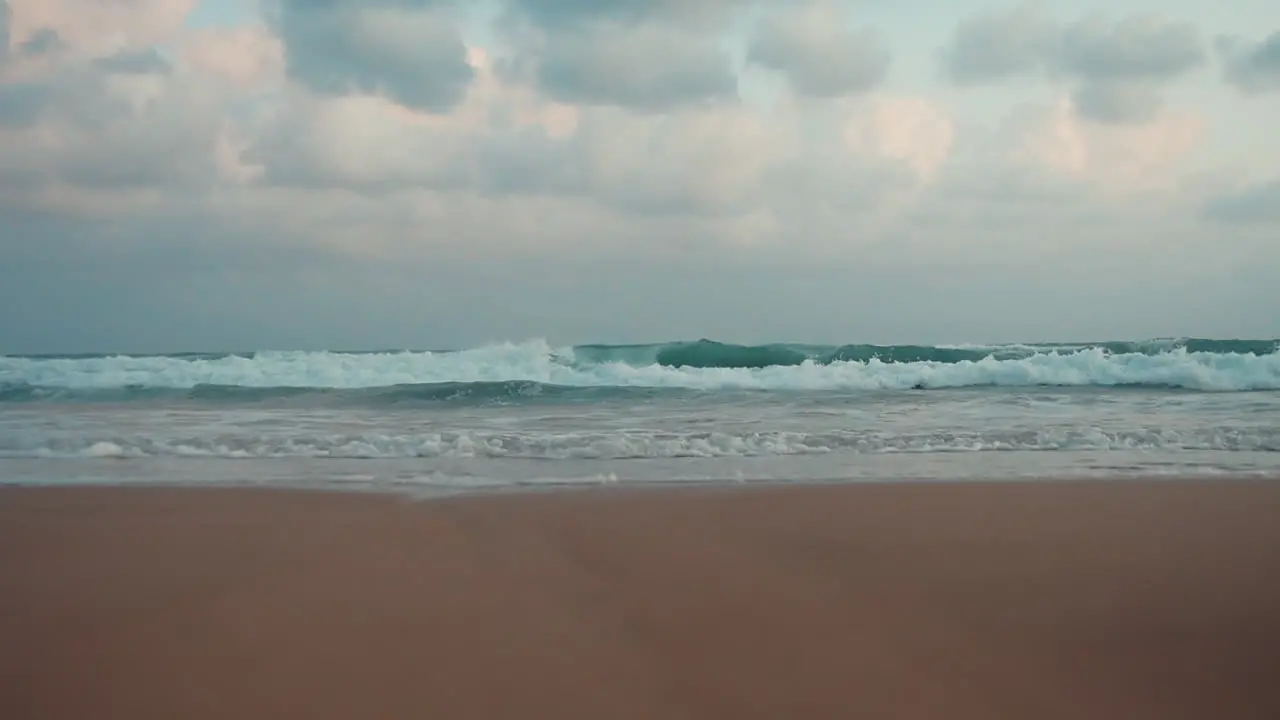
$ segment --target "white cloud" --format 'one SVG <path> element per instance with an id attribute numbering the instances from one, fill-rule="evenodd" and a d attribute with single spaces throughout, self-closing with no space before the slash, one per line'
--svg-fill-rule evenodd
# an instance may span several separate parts
<path id="1" fill-rule="evenodd" d="M 230 28 L 204 28 L 184 32 L 177 46 L 177 63 L 183 68 L 208 82 L 226 83 L 238 93 L 248 95 L 278 88 L 284 82 L 284 49 L 279 39 L 263 25 L 243 25 Z"/>
<path id="2" fill-rule="evenodd" d="M 741 208 L 748 199 L 759 169 L 762 148 L 751 141 L 767 141 L 762 128 L 744 115 L 731 110 L 704 110 L 692 109 L 652 121 L 612 109 L 589 113 L 577 140 L 594 189 L 609 204 L 638 213 L 697 213 Z"/>
<path id="3" fill-rule="evenodd" d="M 942 110 L 921 98 L 877 98 L 851 118 L 844 131 L 844 141 L 853 151 L 904 162 L 922 179 L 932 178 L 947 160 L 951 152 L 955 137 L 953 122 Z"/>
<path id="4" fill-rule="evenodd" d="M 1204 133 L 1204 121 L 1191 114 L 1167 114 L 1144 125 L 1118 125 L 1095 121 L 1083 115 L 1068 100 L 1061 100 L 1049 107 L 1027 107 L 1013 116 L 1007 130 L 1012 141 L 1009 157 L 1017 163 L 1045 169 L 1056 175 L 1086 184 L 1117 195 L 1172 189 L 1178 186 L 1178 166 L 1194 148 Z"/>
<path id="5" fill-rule="evenodd" d="M 53 30 L 68 50 L 82 56 L 101 56 L 124 50 L 142 49 L 171 40 L 181 30 L 184 20 L 196 6 L 198 0 L 114 0 L 107 2 L 100 0 L 8 0 L 12 8 L 11 38 L 17 44 L 45 30 Z"/>

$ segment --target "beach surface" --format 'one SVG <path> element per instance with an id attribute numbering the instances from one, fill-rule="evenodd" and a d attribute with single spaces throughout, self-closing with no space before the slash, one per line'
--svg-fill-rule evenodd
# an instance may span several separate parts
<path id="1" fill-rule="evenodd" d="M 784 488 L 585 491 L 410 500 L 393 496 L 249 489 L 5 488 L 0 498 L 0 718 L 643 718 L 1110 719 L 1275 719 L 1280 707 L 1280 481 L 1212 480 L 873 484 Z"/>

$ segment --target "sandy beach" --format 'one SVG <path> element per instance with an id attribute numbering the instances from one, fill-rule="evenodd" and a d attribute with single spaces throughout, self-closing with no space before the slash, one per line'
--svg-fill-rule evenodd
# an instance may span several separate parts
<path id="1" fill-rule="evenodd" d="M 1280 481 L 1204 481 L 864 485 L 796 488 L 570 492 L 418 501 L 384 496 L 240 489 L 0 488 L 0 718 L 31 718 L 763 718 L 1272 719 L 1280 710 Z"/>

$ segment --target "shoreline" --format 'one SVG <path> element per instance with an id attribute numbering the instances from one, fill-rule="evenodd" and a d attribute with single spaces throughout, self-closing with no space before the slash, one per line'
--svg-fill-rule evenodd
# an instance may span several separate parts
<path id="1" fill-rule="evenodd" d="M 1280 715 L 1280 575 L 1280 483 L 1274 478 L 1162 478 L 1145 480 L 935 481 L 576 488 L 412 498 L 396 493 L 201 486 L 0 486 L 0 670 L 11 680 L 0 688 L 0 715 L 8 718 L 151 717 L 748 718 L 807 717 L 968 718 L 1272 718 Z"/>
<path id="2" fill-rule="evenodd" d="M 1108 475 L 1093 473 L 1073 475 L 1033 476 L 1029 475 L 982 477 L 963 476 L 951 478 L 898 476 L 794 480 L 738 478 L 670 481 L 623 481 L 513 484 L 470 487 L 448 487 L 415 483 L 359 482 L 323 483 L 302 482 L 154 481 L 121 482 L 117 481 L 0 481 L 0 495 L 10 491 L 85 491 L 116 490 L 139 491 L 184 491 L 313 493 L 358 497 L 395 497 L 417 501 L 476 498 L 537 496 L 588 493 L 655 493 L 659 494 L 715 491 L 744 492 L 821 489 L 839 487 L 950 487 L 954 486 L 995 487 L 1030 485 L 1139 485 L 1239 483 L 1280 483 L 1280 474 L 1270 471 L 1243 472 L 1114 474 Z"/>

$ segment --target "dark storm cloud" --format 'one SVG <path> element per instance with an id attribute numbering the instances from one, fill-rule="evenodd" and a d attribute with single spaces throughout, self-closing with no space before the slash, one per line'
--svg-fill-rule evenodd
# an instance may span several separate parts
<path id="1" fill-rule="evenodd" d="M 1198 34 L 1190 24 L 1165 20 L 1151 15 L 1130 15 L 1116 21 L 1097 16 L 1062 25 L 1045 20 L 1026 5 L 1009 11 L 979 15 L 961 22 L 954 31 L 950 44 L 941 52 L 945 72 L 955 84 L 976 84 L 1002 81 L 1016 76 L 1040 72 L 1069 79 L 1077 85 L 1073 95 L 1077 112 L 1086 118 L 1105 123 L 1144 123 L 1154 118 L 1162 104 L 1157 87 L 1187 75 L 1205 63 L 1208 57 Z"/>
<path id="2" fill-rule="evenodd" d="M 1218 41 L 1219 50 L 1224 57 L 1224 75 L 1227 81 L 1245 93 L 1275 92 L 1280 91 L 1280 31 L 1276 31 L 1257 43 L 1247 43 L 1235 39 L 1223 38 Z"/>
<path id="3" fill-rule="evenodd" d="M 461 101 L 475 74 L 467 59 L 466 49 L 454 20 L 450 17 L 448 3 L 441 0 L 276 0 L 273 20 L 284 45 L 288 75 L 310 89 L 322 94 L 339 95 L 355 92 L 382 94 L 409 107 L 434 112 L 447 111 Z"/>
<path id="4" fill-rule="evenodd" d="M 845 96 L 865 92 L 879 85 L 886 78 L 891 60 L 890 52 L 885 48 L 878 35 L 869 30 L 857 30 L 839 25 L 840 17 L 831 18 L 815 15 L 808 18 L 798 14 L 773 18 L 763 24 L 750 42 L 747 53 L 748 60 L 783 73 L 794 88 L 801 94 L 820 97 Z"/>

